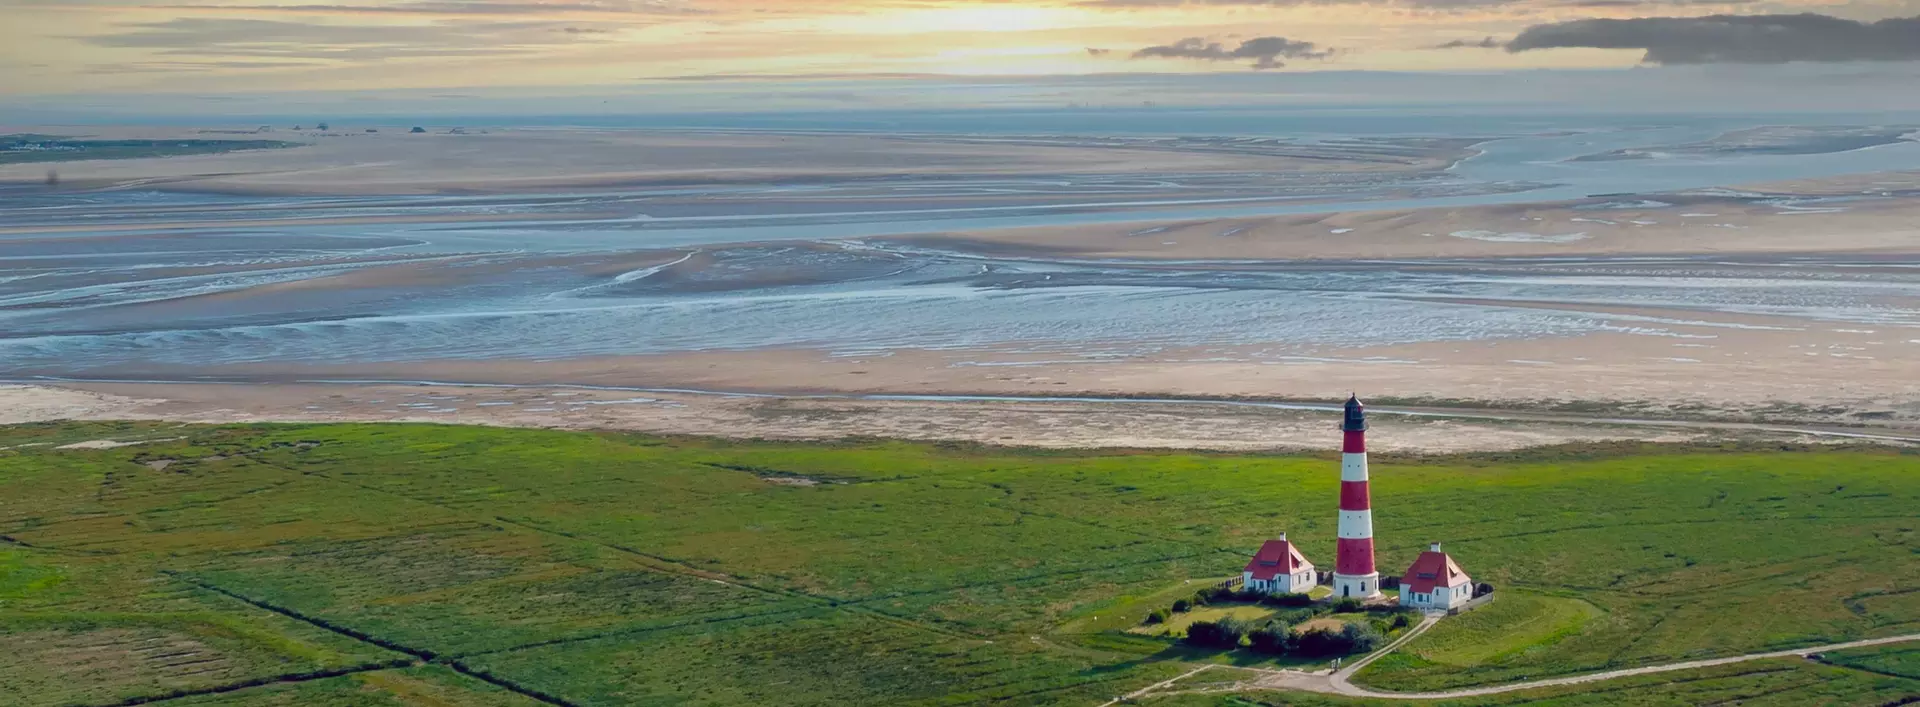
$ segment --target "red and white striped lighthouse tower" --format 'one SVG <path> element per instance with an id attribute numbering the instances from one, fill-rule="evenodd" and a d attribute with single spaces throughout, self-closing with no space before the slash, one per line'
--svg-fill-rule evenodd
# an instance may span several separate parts
<path id="1" fill-rule="evenodd" d="M 1369 598 L 1381 596 L 1379 575 L 1375 569 L 1367 456 L 1365 441 L 1367 426 L 1364 407 L 1356 395 L 1347 400 L 1342 428 L 1344 436 L 1336 560 L 1333 578 L 1333 597 Z"/>

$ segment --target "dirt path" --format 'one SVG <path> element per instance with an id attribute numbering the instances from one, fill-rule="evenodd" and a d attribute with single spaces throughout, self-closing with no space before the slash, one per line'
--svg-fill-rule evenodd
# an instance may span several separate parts
<path id="1" fill-rule="evenodd" d="M 1436 692 L 1414 693 L 1377 692 L 1354 686 L 1346 681 L 1345 671 L 1329 682 L 1336 692 L 1348 695 L 1375 698 L 1400 699 L 1436 699 L 1481 696 L 1524 690 L 1608 680 L 1624 677 L 1704 668 L 1757 660 L 1786 657 L 1802 657 L 1815 653 L 1900 643 L 1920 640 L 1920 633 L 1897 636 L 1722 658 L 1674 663 L 1560 678 L 1486 687 Z"/>
<path id="2" fill-rule="evenodd" d="M 1191 690 L 1172 690 L 1173 685 L 1210 669 L 1228 667 L 1210 664 L 1107 702 L 1102 707 L 1146 697 L 1179 694 L 1225 694 L 1258 690 L 1301 691 L 1378 699 L 1413 700 L 1433 700 L 1483 696 L 1528 690 L 1611 680 L 1626 677 L 1705 668 L 1771 658 L 1804 657 L 1815 653 L 1920 641 L 1920 634 L 1894 636 L 1786 650 L 1649 666 L 1566 677 L 1473 688 L 1428 692 L 1384 692 L 1353 685 L 1349 679 L 1368 665 L 1390 654 L 1427 631 L 1445 616 L 1441 614 L 1429 614 L 1419 625 L 1386 647 L 1337 671 L 1311 672 L 1240 667 L 1231 669 L 1259 673 L 1259 678 L 1216 687 Z"/>
<path id="3" fill-rule="evenodd" d="M 1220 666 L 1212 664 L 1207 664 L 1175 677 L 1146 687 L 1123 696 L 1114 698 L 1099 707 L 1110 707 L 1123 701 L 1132 700 L 1153 694 L 1157 691 L 1165 689 L 1192 676 Z"/>
<path id="4" fill-rule="evenodd" d="M 1370 664 L 1390 654 L 1405 644 L 1425 633 L 1447 615 L 1442 612 L 1431 612 L 1426 614 L 1423 620 L 1411 630 L 1385 647 L 1333 673 L 1327 678 L 1334 690 L 1348 694 L 1354 694 L 1348 691 L 1360 689 L 1349 684 L 1349 678 Z"/>
<path id="5" fill-rule="evenodd" d="M 1698 669 L 1758 660 L 1787 657 L 1803 657 L 1815 653 L 1920 641 L 1920 633 L 1737 656 L 1649 666 L 1558 678 L 1482 687 L 1430 692 L 1382 692 L 1350 684 L 1350 677 L 1372 662 L 1389 654 L 1433 625 L 1438 619 L 1431 616 L 1416 629 L 1384 649 L 1335 673 L 1313 673 L 1260 670 L 1261 678 L 1235 686 L 1229 691 L 1270 690 L 1306 691 L 1374 699 L 1433 700 L 1483 696 L 1528 690 L 1604 681 L 1633 676 Z M 1144 691 L 1137 696 L 1156 694 Z M 1157 694 L 1173 694 L 1169 691 Z"/>

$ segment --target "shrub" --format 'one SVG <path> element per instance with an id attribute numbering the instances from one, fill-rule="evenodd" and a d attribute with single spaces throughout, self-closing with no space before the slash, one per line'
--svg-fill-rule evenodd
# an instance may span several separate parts
<path id="1" fill-rule="evenodd" d="M 1171 617 L 1171 612 L 1165 608 L 1159 608 L 1149 613 L 1143 620 L 1143 624 L 1148 625 L 1155 625 L 1164 623 Z"/>
<path id="2" fill-rule="evenodd" d="M 1328 657 L 1347 654 L 1346 644 L 1342 635 L 1338 632 L 1323 628 L 1317 628 L 1297 634 L 1293 641 L 1293 652 L 1298 655 L 1309 657 Z"/>
<path id="3" fill-rule="evenodd" d="M 1475 596 L 1487 595 L 1492 593 L 1496 590 L 1493 584 L 1483 582 L 1476 585 L 1475 592 Z"/>
<path id="4" fill-rule="evenodd" d="M 1245 633 L 1244 627 L 1240 622 L 1226 620 L 1218 622 L 1202 621 L 1191 624 L 1185 639 L 1187 643 L 1201 647 L 1232 650 L 1238 647 Z"/>
<path id="5" fill-rule="evenodd" d="M 1391 629 L 1404 629 L 1412 624 L 1411 616 L 1406 612 L 1396 613 L 1391 622 Z"/>
<path id="6" fill-rule="evenodd" d="M 1269 622 L 1264 626 L 1248 633 L 1247 637 L 1250 649 L 1255 652 L 1270 655 L 1283 655 L 1293 649 L 1292 633 L 1287 625 L 1277 622 Z"/>
<path id="7" fill-rule="evenodd" d="M 1364 610 L 1363 604 L 1357 599 L 1349 597 L 1340 599 L 1334 602 L 1331 606 L 1335 613 L 1356 613 Z"/>
<path id="8" fill-rule="evenodd" d="M 1314 602 L 1307 594 L 1297 593 L 1288 593 L 1276 595 L 1265 595 L 1259 598 L 1259 602 L 1264 605 L 1279 607 L 1294 608 L 1311 606 Z"/>
<path id="9" fill-rule="evenodd" d="M 1180 599 L 1173 602 L 1171 609 L 1172 613 L 1183 613 L 1189 611 L 1192 607 L 1191 601 L 1185 599 Z"/>
<path id="10" fill-rule="evenodd" d="M 1314 608 L 1309 607 L 1280 612 L 1271 617 L 1271 620 L 1291 625 L 1295 625 L 1307 622 L 1318 616 L 1321 612 Z"/>
<path id="11" fill-rule="evenodd" d="M 1343 627 L 1341 634 L 1347 643 L 1348 653 L 1360 653 L 1369 652 L 1382 645 L 1383 639 L 1382 634 L 1370 626 L 1350 623 Z"/>
<path id="12" fill-rule="evenodd" d="M 1319 628 L 1299 634 L 1294 640 L 1294 653 L 1305 657 L 1329 657 L 1342 656 L 1371 651 L 1380 645 L 1383 636 L 1370 626 L 1350 623 L 1337 630 Z"/>

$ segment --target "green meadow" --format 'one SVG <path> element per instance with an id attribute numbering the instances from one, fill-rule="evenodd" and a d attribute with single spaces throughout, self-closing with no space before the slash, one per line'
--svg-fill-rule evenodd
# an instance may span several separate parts
<path id="1" fill-rule="evenodd" d="M 1263 539 L 1284 530 L 1323 568 L 1332 562 L 1338 477 L 1336 456 L 1031 450 L 871 441 L 801 444 L 422 425 L 185 426 L 141 423 L 78 423 L 0 427 L 0 644 L 0 705 L 943 705 L 1096 705 L 1214 659 L 1165 637 L 1130 632 L 1149 611 L 1236 572 Z M 1442 689 L 1920 632 L 1920 455 L 1879 448 L 1586 446 L 1491 455 L 1375 459 L 1374 507 L 1381 568 L 1397 572 L 1431 541 L 1442 541 L 1474 578 L 1500 586 L 1500 600 L 1447 621 L 1361 674 L 1356 682 L 1391 691 Z M 1450 704 L 1697 704 L 1750 694 L 1774 704 L 1882 704 L 1920 693 L 1912 653 L 1886 648 L 1529 692 Z M 1154 697 L 1153 704 L 1364 704 L 1326 697 L 1266 694 Z M 68 443 L 106 439 L 144 443 L 109 449 L 58 449 Z"/>
<path id="2" fill-rule="evenodd" d="M 77 139 L 48 135 L 15 134 L 0 136 L 0 164 L 155 158 L 215 154 L 246 150 L 300 148 L 299 143 L 269 140 L 172 139 L 160 140 L 138 139 Z"/>

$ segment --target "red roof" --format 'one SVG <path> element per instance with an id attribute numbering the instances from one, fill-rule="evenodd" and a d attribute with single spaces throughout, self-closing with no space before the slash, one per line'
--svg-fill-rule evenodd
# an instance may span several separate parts
<path id="1" fill-rule="evenodd" d="M 1267 540 L 1244 569 L 1252 573 L 1252 579 L 1266 581 L 1281 575 L 1290 575 L 1313 566 L 1287 539 Z"/>
<path id="2" fill-rule="evenodd" d="M 1420 555 L 1401 579 L 1401 592 L 1430 593 L 1440 586 L 1453 586 L 1470 581 L 1470 577 L 1444 552 L 1430 549 Z"/>

